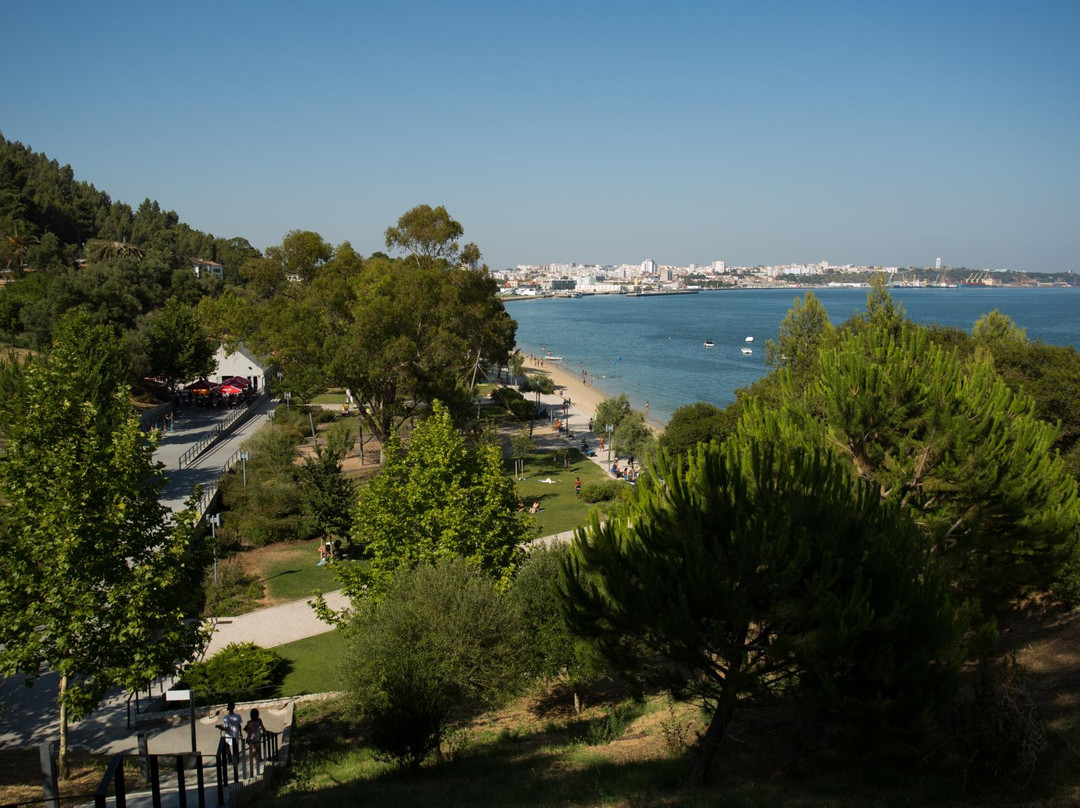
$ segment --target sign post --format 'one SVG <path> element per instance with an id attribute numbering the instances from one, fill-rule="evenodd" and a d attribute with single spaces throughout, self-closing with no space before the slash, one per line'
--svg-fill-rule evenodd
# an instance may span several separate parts
<path id="1" fill-rule="evenodd" d="M 166 702 L 183 701 L 189 701 L 190 705 L 190 723 L 191 749 L 192 753 L 197 753 L 197 748 L 195 714 L 195 708 L 192 691 L 190 690 L 171 690 L 166 692 Z"/>

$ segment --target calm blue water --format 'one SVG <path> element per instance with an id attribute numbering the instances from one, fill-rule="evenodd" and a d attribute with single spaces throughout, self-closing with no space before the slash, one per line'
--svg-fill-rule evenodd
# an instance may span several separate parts
<path id="1" fill-rule="evenodd" d="M 543 347 L 564 359 L 564 366 L 580 375 L 581 368 L 595 376 L 595 387 L 608 395 L 628 394 L 632 407 L 641 411 L 648 400 L 651 418 L 666 422 L 679 406 L 704 400 L 722 407 L 733 400 L 735 391 L 765 374 L 764 347 L 766 339 L 776 339 L 779 324 L 802 290 L 733 290 L 674 296 L 631 298 L 619 295 L 512 302 L 505 307 L 518 324 L 517 343 L 522 352 L 540 355 Z M 1026 330 L 1030 339 L 1065 345 L 1080 345 L 1080 289 L 893 289 L 892 294 L 913 321 L 955 326 L 968 331 L 979 317 L 996 308 Z M 836 325 L 866 307 L 866 289 L 814 289 Z M 752 356 L 741 355 L 746 336 L 754 336 Z M 704 349 L 703 340 L 714 339 L 715 348 Z"/>

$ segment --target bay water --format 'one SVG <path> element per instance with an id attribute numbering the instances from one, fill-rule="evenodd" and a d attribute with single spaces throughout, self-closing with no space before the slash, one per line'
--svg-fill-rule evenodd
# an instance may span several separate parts
<path id="1" fill-rule="evenodd" d="M 609 397 L 626 392 L 634 409 L 641 410 L 650 403 L 649 418 L 666 423 L 678 407 L 703 400 L 722 407 L 734 400 L 734 391 L 751 383 L 769 371 L 765 363 L 765 339 L 776 339 L 781 321 L 803 290 L 778 290 L 726 290 L 687 295 L 639 297 L 612 295 L 513 301 L 505 307 L 518 324 L 517 344 L 520 351 L 538 356 L 548 352 L 562 358 L 560 365 L 580 376 L 583 370 L 590 384 Z M 1009 316 L 1032 339 L 1060 345 L 1080 345 L 1080 288 L 996 288 L 964 287 L 935 289 L 890 289 L 892 296 L 914 322 L 954 326 L 969 332 L 977 319 L 995 309 Z M 825 288 L 812 290 L 826 308 L 833 323 L 838 325 L 866 306 L 868 289 Z M 704 341 L 713 339 L 714 347 L 705 348 Z"/>

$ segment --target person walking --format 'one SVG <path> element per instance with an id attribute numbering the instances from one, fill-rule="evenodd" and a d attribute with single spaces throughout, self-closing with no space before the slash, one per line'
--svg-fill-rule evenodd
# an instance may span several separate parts
<path id="1" fill-rule="evenodd" d="M 230 758 L 235 760 L 238 753 L 242 730 L 242 718 L 235 710 L 235 705 L 232 701 L 227 704 L 227 711 L 220 724 L 215 727 L 223 732 L 226 740 L 226 745 Z"/>
<path id="2" fill-rule="evenodd" d="M 261 761 L 261 743 L 265 728 L 261 719 L 257 708 L 252 708 L 250 715 L 250 719 L 244 727 L 247 742 L 249 746 L 254 761 Z"/>

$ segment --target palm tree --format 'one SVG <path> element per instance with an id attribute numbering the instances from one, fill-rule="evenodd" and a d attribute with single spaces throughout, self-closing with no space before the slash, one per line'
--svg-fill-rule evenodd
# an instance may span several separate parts
<path id="1" fill-rule="evenodd" d="M 101 263 L 108 260 L 126 256 L 141 260 L 145 257 L 145 251 L 141 248 L 127 242 L 92 239 L 87 242 L 85 250 L 88 258 L 95 263 Z"/>

